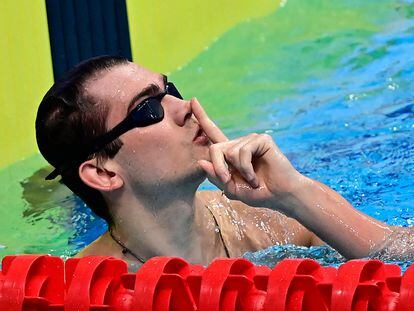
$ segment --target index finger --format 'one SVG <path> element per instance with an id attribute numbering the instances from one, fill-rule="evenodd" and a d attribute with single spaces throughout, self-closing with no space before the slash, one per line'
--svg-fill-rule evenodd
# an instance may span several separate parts
<path id="1" fill-rule="evenodd" d="M 192 111 L 194 115 L 199 122 L 203 130 L 206 134 L 209 139 L 214 143 L 226 142 L 229 139 L 225 135 L 215 123 L 210 119 L 205 111 L 201 105 L 196 98 L 192 98 L 190 102 Z"/>

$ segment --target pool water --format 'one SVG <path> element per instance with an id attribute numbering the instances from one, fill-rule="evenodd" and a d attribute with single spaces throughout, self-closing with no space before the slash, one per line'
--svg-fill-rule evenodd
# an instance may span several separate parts
<path id="1" fill-rule="evenodd" d="M 253 132 L 270 134 L 299 171 L 328 185 L 340 193 L 362 212 L 393 225 L 414 226 L 414 56 L 414 1 L 342 0 L 331 1 L 317 0 L 283 0 L 284 6 L 269 16 L 241 23 L 217 39 L 194 60 L 169 75 L 186 97 L 196 96 L 229 137 L 233 138 Z M 106 230 L 104 222 L 93 215 L 83 203 L 57 182 L 45 182 L 41 179 L 51 170 L 37 154 L 0 172 L 0 181 L 4 186 L 0 191 L 2 203 L 0 209 L 0 256 L 15 253 L 49 253 L 62 256 L 71 256 Z M 336 265 L 344 261 L 340 255 L 328 247 L 305 248 L 288 245 L 274 247 L 244 256 L 259 264 L 272 265 L 283 258 L 294 257 L 310 257 L 318 260 L 321 264 Z M 214 189 L 207 181 L 201 189 Z M 401 262 L 404 268 L 410 262 Z"/>

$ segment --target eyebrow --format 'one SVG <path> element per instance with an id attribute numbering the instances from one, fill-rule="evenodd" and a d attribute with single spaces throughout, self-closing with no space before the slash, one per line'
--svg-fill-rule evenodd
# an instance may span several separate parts
<path id="1" fill-rule="evenodd" d="M 152 83 L 151 84 L 147 86 L 132 98 L 128 105 L 127 112 L 128 115 L 130 111 L 135 103 L 142 98 L 146 96 L 154 95 L 156 93 L 160 93 L 161 89 L 159 85 Z M 166 75 L 162 74 L 158 77 L 163 81 L 163 88 L 165 89 L 168 79 Z"/>

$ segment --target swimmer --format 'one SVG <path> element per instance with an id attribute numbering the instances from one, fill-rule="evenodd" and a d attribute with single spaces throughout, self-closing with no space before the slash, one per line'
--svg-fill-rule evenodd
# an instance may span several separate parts
<path id="1" fill-rule="evenodd" d="M 340 195 L 328 187 L 301 174 L 294 168 L 268 134 L 252 134 L 231 140 L 212 122 L 196 98 L 184 99 L 175 85 L 165 76 L 146 69 L 123 58 L 102 56 L 84 62 L 76 66 L 62 79 L 56 82 L 46 94 L 39 107 L 36 122 L 36 135 L 39 149 L 47 161 L 55 168 L 46 179 L 52 179 L 61 176 L 61 181 L 87 204 L 94 212 L 108 223 L 108 231 L 78 253 L 78 257 L 90 255 L 104 255 L 118 257 L 138 266 L 155 256 L 180 256 L 194 264 L 208 265 L 216 257 L 236 257 L 274 245 L 291 244 L 306 246 L 329 244 L 347 258 L 360 258 L 380 250 L 387 236 L 397 230 L 356 210 Z M 206 177 L 222 191 L 196 191 Z"/>

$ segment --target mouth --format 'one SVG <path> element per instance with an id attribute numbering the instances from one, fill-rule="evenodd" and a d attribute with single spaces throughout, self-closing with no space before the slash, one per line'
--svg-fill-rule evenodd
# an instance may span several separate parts
<path id="1" fill-rule="evenodd" d="M 201 127 L 202 126 L 197 125 L 196 132 L 194 136 L 193 140 L 195 140 L 204 133 Z"/>
<path id="2" fill-rule="evenodd" d="M 200 125 L 197 125 L 195 136 L 194 135 L 193 141 L 200 144 L 204 144 L 208 143 L 209 140 L 207 136 L 203 130 Z"/>

